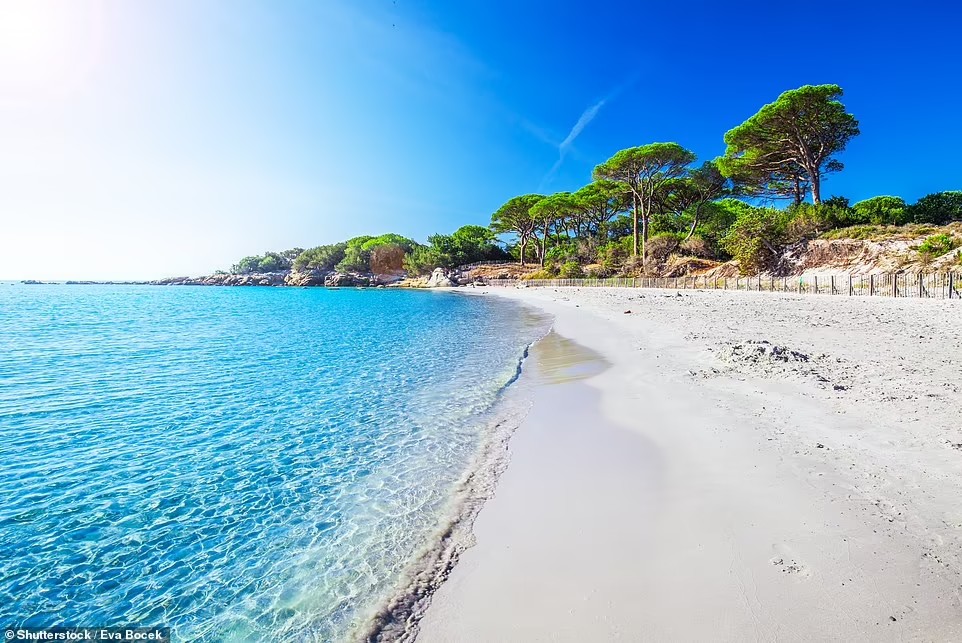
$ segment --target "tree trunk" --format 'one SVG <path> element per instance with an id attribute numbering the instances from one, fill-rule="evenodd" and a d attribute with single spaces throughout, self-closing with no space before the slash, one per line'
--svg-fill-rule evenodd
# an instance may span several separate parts
<path id="1" fill-rule="evenodd" d="M 520 264 L 523 269 L 524 265 L 526 241 L 526 240 L 522 238 L 519 243 L 520 247 Z"/>
<path id="2" fill-rule="evenodd" d="M 638 207 L 637 196 L 632 190 L 633 210 L 633 256 L 638 257 L 638 243 L 639 239 L 638 220 Z"/>
<path id="3" fill-rule="evenodd" d="M 693 221 L 691 225 L 690 229 L 687 235 L 683 241 L 689 240 L 693 235 L 699 222 L 700 211 L 702 207 L 703 203 L 699 202 L 696 206 Z"/>
<path id="4" fill-rule="evenodd" d="M 546 247 L 547 245 L 549 230 L 549 225 L 550 225 L 547 221 L 544 226 L 543 232 L 543 236 L 541 242 L 540 265 L 543 268 L 545 264 Z"/>
<path id="5" fill-rule="evenodd" d="M 818 205 L 821 203 L 820 186 L 820 174 L 817 170 L 812 172 L 810 177 L 811 181 L 811 191 L 814 205 Z"/>
<path id="6" fill-rule="evenodd" d="M 642 250 L 641 254 L 643 267 L 647 266 L 646 265 L 646 248 L 648 237 L 649 217 L 647 214 L 642 217 Z"/>
<path id="7" fill-rule="evenodd" d="M 803 198 L 800 179 L 797 174 L 793 177 L 794 183 L 794 201 L 796 206 L 799 206 L 802 202 Z"/>

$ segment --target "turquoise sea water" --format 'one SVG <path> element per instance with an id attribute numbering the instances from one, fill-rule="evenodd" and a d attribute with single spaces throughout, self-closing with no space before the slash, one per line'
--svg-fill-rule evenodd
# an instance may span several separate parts
<path id="1" fill-rule="evenodd" d="M 394 591 L 405 568 L 429 542 L 450 503 L 452 490 L 473 465 L 504 387 L 515 377 L 525 347 L 545 332 L 545 322 L 506 300 L 432 292 L 305 289 L 28 285 L 1 285 L 0 293 L 0 626 L 172 626 L 178 640 L 326 640 L 342 638 L 361 617 Z"/>

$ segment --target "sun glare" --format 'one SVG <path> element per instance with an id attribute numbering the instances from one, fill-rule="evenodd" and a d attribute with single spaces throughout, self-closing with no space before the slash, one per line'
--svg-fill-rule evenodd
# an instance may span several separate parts
<path id="1" fill-rule="evenodd" d="M 94 51 L 94 5 L 87 2 L 71 2 L 64 0 L 0 0 L 0 96 L 16 98 L 36 93 L 61 93 L 78 80 L 90 65 Z"/>

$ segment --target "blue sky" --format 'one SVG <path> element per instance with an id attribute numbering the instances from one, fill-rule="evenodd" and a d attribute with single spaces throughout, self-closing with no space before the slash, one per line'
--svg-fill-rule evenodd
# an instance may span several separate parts
<path id="1" fill-rule="evenodd" d="M 822 192 L 857 199 L 893 193 L 912 200 L 932 191 L 962 188 L 959 68 L 962 54 L 957 38 L 958 10 L 920 3 L 841 8 L 834 3 L 601 3 L 391 0 L 285 2 L 217 1 L 0 0 L 0 279 L 139 278 L 206 273 L 263 250 L 328 243 L 365 233 L 396 232 L 419 239 L 469 223 L 486 224 L 499 205 L 515 194 L 576 189 L 590 180 L 591 168 L 622 148 L 657 141 L 678 141 L 706 160 L 723 153 L 722 135 L 785 90 L 805 84 L 838 83 L 845 89 L 845 103 L 861 122 L 862 134 L 842 157 L 848 169 L 827 181 Z"/>

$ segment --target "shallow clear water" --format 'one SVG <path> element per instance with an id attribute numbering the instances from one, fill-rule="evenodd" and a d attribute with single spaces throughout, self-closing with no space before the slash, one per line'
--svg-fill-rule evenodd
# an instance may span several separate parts
<path id="1" fill-rule="evenodd" d="M 484 438 L 487 425 L 483 420 L 515 373 L 525 346 L 545 332 L 545 322 L 506 300 L 428 292 L 250 288 L 1 285 L 0 302 L 0 625 L 172 625 L 179 640 L 331 639 L 343 637 L 357 620 L 395 588 L 401 571 L 426 544 Z"/>

